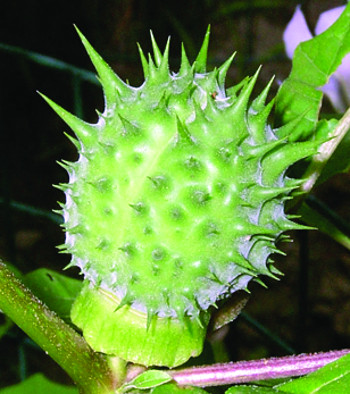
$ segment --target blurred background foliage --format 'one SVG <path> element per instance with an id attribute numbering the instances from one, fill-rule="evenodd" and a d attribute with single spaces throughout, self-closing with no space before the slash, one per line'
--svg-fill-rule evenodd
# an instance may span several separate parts
<path id="1" fill-rule="evenodd" d="M 73 27 L 75 23 L 96 49 L 121 77 L 136 86 L 142 83 L 142 73 L 136 43 L 140 43 L 145 53 L 151 50 L 149 31 L 153 31 L 160 47 L 164 47 L 167 37 L 171 36 L 171 67 L 176 71 L 179 63 L 180 43 L 184 42 L 189 58 L 193 60 L 209 23 L 211 27 L 211 42 L 209 50 L 209 67 L 221 64 L 233 51 L 237 51 L 235 62 L 227 77 L 228 86 L 237 82 L 264 64 L 256 91 L 265 86 L 272 75 L 276 76 L 274 91 L 290 71 L 291 63 L 285 56 L 282 38 L 283 30 L 293 14 L 296 5 L 300 3 L 312 30 L 321 11 L 346 3 L 339 0 L 180 0 L 167 2 L 160 0 L 62 0 L 58 1 L 28 0 L 24 1 L 8 1 L 2 4 L 0 20 L 0 257 L 25 273 L 41 267 L 60 270 L 69 262 L 69 256 L 57 253 L 56 245 L 63 243 L 64 236 L 51 210 L 58 208 L 57 201 L 63 201 L 63 193 L 51 186 L 67 180 L 65 171 L 55 163 L 58 159 L 75 160 L 76 154 L 74 148 L 63 134 L 66 127 L 35 92 L 39 90 L 69 110 L 89 121 L 96 120 L 95 108 L 102 110 L 103 98 L 89 61 Z M 255 285 L 251 286 L 252 294 L 244 316 L 232 324 L 225 340 L 230 358 L 234 360 L 286 354 L 293 351 L 320 351 L 350 346 L 350 257 L 347 251 L 321 234 L 311 232 L 293 235 L 295 242 L 286 246 L 287 257 L 279 258 L 279 267 L 286 275 L 280 282 L 267 282 L 269 291 Z M 15 327 L 7 330 L 9 322 L 0 314 L 0 326 L 5 334 L 0 341 L 0 387 L 13 383 L 36 371 L 43 371 L 51 378 L 67 381 L 62 371 Z M 349 177 L 339 175 L 329 184 L 318 189 L 316 193 L 339 214 L 349 220 L 348 204 L 350 191 Z M 71 268 L 66 274 L 78 277 L 78 272 Z"/>

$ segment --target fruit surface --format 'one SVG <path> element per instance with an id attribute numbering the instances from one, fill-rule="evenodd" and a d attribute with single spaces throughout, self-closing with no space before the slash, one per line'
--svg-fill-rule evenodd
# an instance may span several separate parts
<path id="1" fill-rule="evenodd" d="M 176 73 L 170 72 L 168 63 L 169 41 L 163 54 L 152 37 L 154 57 L 147 60 L 140 49 L 145 81 L 140 87 L 133 87 L 123 82 L 100 57 L 80 33 L 81 38 L 99 76 L 105 94 L 105 107 L 96 124 L 89 124 L 73 116 L 47 98 L 49 103 L 74 131 L 77 139 L 70 137 L 78 149 L 80 159 L 73 163 L 63 163 L 69 174 L 69 182 L 59 186 L 65 191 L 66 201 L 62 208 L 66 238 L 63 249 L 72 255 L 71 265 L 78 266 L 84 275 L 87 284 L 73 307 L 72 320 L 83 332 L 88 341 L 95 350 L 113 354 L 141 364 L 175 366 L 200 353 L 211 308 L 237 291 L 246 289 L 249 282 L 261 275 L 275 276 L 280 272 L 273 267 L 270 255 L 278 251 L 276 244 L 283 232 L 301 227 L 290 220 L 284 212 L 285 201 L 301 181 L 286 177 L 286 170 L 297 161 L 315 153 L 318 145 L 313 141 L 289 142 L 294 125 L 287 125 L 278 130 L 273 129 L 266 123 L 274 102 L 265 103 L 271 82 L 253 101 L 250 97 L 259 73 L 230 88 L 225 88 L 225 76 L 234 56 L 218 68 L 208 72 L 206 67 L 209 30 L 196 60 L 190 64 L 183 49 L 180 70 Z"/>

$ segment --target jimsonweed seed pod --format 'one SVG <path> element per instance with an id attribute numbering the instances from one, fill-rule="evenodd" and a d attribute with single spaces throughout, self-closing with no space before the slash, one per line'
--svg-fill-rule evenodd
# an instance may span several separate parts
<path id="1" fill-rule="evenodd" d="M 62 208 L 66 238 L 63 249 L 72 255 L 71 265 L 80 267 L 86 282 L 72 309 L 72 321 L 81 328 L 86 339 L 95 351 L 117 355 L 129 361 L 146 365 L 176 366 L 201 353 L 211 308 L 238 290 L 246 289 L 250 280 L 259 280 L 260 275 L 275 277 L 280 273 L 273 265 L 270 255 L 279 251 L 275 244 L 286 230 L 304 228 L 295 223 L 285 214 L 284 203 L 301 181 L 286 176 L 287 169 L 296 162 L 315 153 L 319 143 L 314 141 L 295 141 L 292 123 L 275 130 L 266 123 L 274 102 L 265 102 L 271 83 L 254 99 L 250 98 L 259 73 L 230 88 L 225 88 L 225 77 L 234 56 L 210 72 L 206 70 L 209 29 L 197 57 L 191 65 L 182 47 L 181 67 L 177 73 L 170 72 L 168 63 L 169 40 L 162 54 L 152 35 L 153 57 L 146 58 L 140 48 L 140 53 L 145 79 L 141 86 L 133 87 L 121 80 L 95 51 L 80 32 L 80 37 L 96 69 L 104 91 L 105 107 L 96 124 L 89 124 L 75 117 L 47 98 L 48 102 L 75 133 L 76 138 L 70 137 L 78 150 L 79 158 L 76 162 L 62 163 L 69 173 L 69 182 L 60 186 L 65 193 L 66 201 Z"/>

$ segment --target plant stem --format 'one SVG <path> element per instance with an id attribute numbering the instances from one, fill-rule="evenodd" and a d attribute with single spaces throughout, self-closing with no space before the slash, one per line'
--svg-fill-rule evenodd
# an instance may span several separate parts
<path id="1" fill-rule="evenodd" d="M 105 394 L 114 392 L 113 388 L 121 384 L 118 374 L 113 374 L 106 357 L 99 353 L 95 353 L 81 336 L 31 293 L 15 275 L 0 260 L 0 309 L 10 318 L 30 337 L 53 359 L 64 369 L 77 385 L 81 393 L 90 394 Z"/>
<path id="2" fill-rule="evenodd" d="M 350 352 L 350 349 L 326 352 L 324 353 L 306 354 L 249 361 L 244 361 L 220 364 L 214 364 L 209 366 L 195 367 L 179 370 L 169 372 L 174 380 L 180 385 L 190 385 L 203 387 L 244 383 L 253 381 L 300 376 L 314 371 Z"/>

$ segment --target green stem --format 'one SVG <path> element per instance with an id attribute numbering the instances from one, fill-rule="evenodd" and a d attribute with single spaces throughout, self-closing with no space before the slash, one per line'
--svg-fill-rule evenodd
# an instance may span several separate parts
<path id="1" fill-rule="evenodd" d="M 114 393 L 113 389 L 121 384 L 120 378 L 123 373 L 120 368 L 110 368 L 110 363 L 104 355 L 94 352 L 80 335 L 50 310 L 26 288 L 20 280 L 0 261 L 0 309 L 10 318 L 30 337 L 53 359 L 64 369 L 77 385 L 81 393 L 90 394 L 101 394 Z"/>

